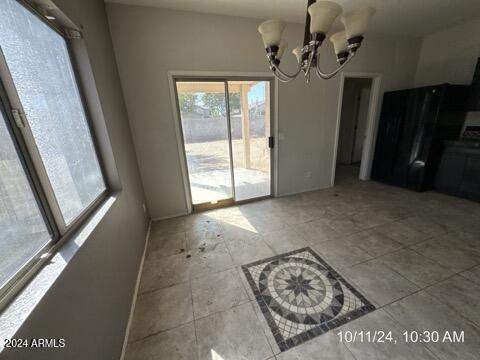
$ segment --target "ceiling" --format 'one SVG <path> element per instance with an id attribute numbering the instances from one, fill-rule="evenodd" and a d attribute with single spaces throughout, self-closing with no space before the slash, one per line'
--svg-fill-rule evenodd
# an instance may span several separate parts
<path id="1" fill-rule="evenodd" d="M 480 16 L 480 0 L 336 0 L 346 11 L 368 5 L 373 6 L 378 10 L 371 23 L 370 30 L 374 32 L 400 35 L 423 36 L 439 30 Z M 307 0 L 302 0 L 105 0 L 105 2 L 158 7 L 179 10 L 257 18 L 261 19 L 278 18 L 291 22 L 304 23 Z M 337 23 L 334 27 L 340 27 Z"/>

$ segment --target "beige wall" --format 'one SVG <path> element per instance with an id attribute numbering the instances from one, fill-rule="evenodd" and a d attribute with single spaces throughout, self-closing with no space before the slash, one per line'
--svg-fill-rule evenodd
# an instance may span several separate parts
<path id="1" fill-rule="evenodd" d="M 269 71 L 262 43 L 257 30 L 258 20 L 242 18 L 173 11 L 154 8 L 108 4 L 107 10 L 114 47 L 149 209 L 153 218 L 161 218 L 186 212 L 185 197 L 182 180 L 169 92 L 167 72 L 171 70 L 262 72 Z M 285 138 L 279 141 L 279 194 L 287 194 L 330 186 L 339 87 L 339 77 L 325 81 L 314 78 L 308 86 L 301 77 L 289 84 L 279 84 L 279 131 Z M 409 87 L 413 85 L 420 43 L 419 39 L 376 35 L 370 35 L 356 58 L 345 71 L 382 73 L 382 91 Z M 289 25 L 284 33 L 290 46 L 283 66 L 290 71 L 294 68 L 294 58 L 289 51 L 303 40 L 303 27 L 299 25 Z M 322 64 L 325 69 L 332 69 L 335 64 L 333 52 L 329 43 L 324 45 Z M 306 172 L 311 172 L 311 177 L 306 177 Z"/>
<path id="2" fill-rule="evenodd" d="M 5 349 L 0 356 L 3 360 L 57 360 L 94 360 L 119 359 L 139 265 L 145 242 L 147 217 L 142 208 L 144 197 L 123 98 L 114 57 L 103 0 L 55 0 L 56 4 L 76 23 L 83 26 L 86 43 L 122 187 L 117 200 L 90 236 L 70 261 L 59 277 L 28 317 L 14 337 L 27 339 L 36 338 L 66 339 L 66 347 L 62 349 Z M 65 247 L 76 246 L 71 241 Z"/>
<path id="3" fill-rule="evenodd" d="M 472 79 L 477 59 L 480 55 L 480 19 L 475 19 L 447 29 L 442 30 L 427 36 L 423 40 L 419 60 L 415 82 L 416 86 L 432 85 L 446 82 L 454 84 L 462 84 L 469 85 Z"/>

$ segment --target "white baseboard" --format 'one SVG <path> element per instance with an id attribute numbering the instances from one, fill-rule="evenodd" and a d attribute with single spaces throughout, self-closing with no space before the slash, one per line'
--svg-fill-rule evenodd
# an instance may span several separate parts
<path id="1" fill-rule="evenodd" d="M 126 349 L 127 347 L 131 324 L 133 317 L 135 307 L 138 293 L 139 289 L 140 281 L 144 263 L 147 249 L 149 240 L 150 233 L 152 222 L 150 219 L 149 223 L 145 241 L 145 243 L 141 260 L 137 276 L 135 288 L 131 305 L 131 307 L 124 338 L 120 360 L 124 360 Z"/>

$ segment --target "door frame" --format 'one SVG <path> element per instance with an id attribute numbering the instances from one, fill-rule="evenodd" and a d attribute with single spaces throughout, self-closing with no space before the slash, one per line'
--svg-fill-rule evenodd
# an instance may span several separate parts
<path id="1" fill-rule="evenodd" d="M 193 205 L 188 173 L 187 159 L 185 151 L 181 120 L 178 104 L 177 93 L 175 84 L 177 80 L 185 80 L 192 79 L 216 81 L 248 80 L 269 81 L 271 85 L 270 92 L 270 109 L 270 133 L 274 138 L 274 146 L 271 152 L 271 196 L 277 196 L 278 182 L 278 114 L 278 81 L 271 73 L 263 72 L 227 72 L 205 71 L 192 71 L 172 70 L 168 72 L 168 79 L 172 113 L 174 122 L 178 153 L 178 158 L 181 170 L 184 188 L 185 202 L 188 214 L 193 212 Z M 229 134 L 231 130 L 229 127 Z"/>
<path id="2" fill-rule="evenodd" d="M 335 133 L 334 151 L 332 165 L 331 186 L 334 186 L 335 182 L 335 177 L 340 131 L 340 126 L 342 111 L 343 96 L 345 79 L 348 78 L 367 78 L 372 80 L 367 119 L 366 132 L 362 153 L 359 177 L 360 180 L 369 180 L 374 153 L 376 131 L 378 126 L 377 120 L 377 113 L 380 97 L 381 83 L 382 75 L 378 73 L 346 72 L 341 72 L 340 77 L 339 96 L 337 110 L 336 128 Z"/>

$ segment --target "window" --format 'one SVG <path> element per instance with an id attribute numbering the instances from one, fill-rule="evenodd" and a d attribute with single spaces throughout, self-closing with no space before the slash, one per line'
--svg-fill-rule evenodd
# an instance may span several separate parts
<path id="1" fill-rule="evenodd" d="M 55 241 L 78 221 L 107 190 L 89 126 L 82 98 L 80 94 L 70 56 L 68 41 L 64 36 L 23 5 L 14 0 L 1 0 L 0 5 L 0 64 L 2 84 L 6 90 L 8 98 L 5 114 L 12 113 L 9 124 L 6 115 L 0 119 L 0 212 L 2 216 L 0 222 L 0 287 L 36 253 L 50 241 Z M 27 172 L 19 159 L 23 156 L 31 161 Z M 26 173 L 35 178 L 36 188 L 30 186 Z M 8 124 L 19 127 L 17 132 L 8 131 Z M 19 158 L 17 148 L 25 149 Z M 1 259 L 1 254 L 8 254 L 8 260 Z M 58 234 L 53 240 L 50 233 Z M 36 198 L 45 200 L 37 202 Z M 47 228 L 55 229 L 49 232 Z"/>
<path id="2" fill-rule="evenodd" d="M 36 146 L 66 225 L 70 224 L 97 196 L 105 190 L 105 186 L 91 137 L 70 61 L 65 39 L 25 8 L 13 0 L 8 0 L 3 3 L 0 15 L 0 42 L 6 62 L 25 113 Z"/>
<path id="3" fill-rule="evenodd" d="M 0 113 L 0 286 L 4 285 L 24 264 L 51 240 L 50 236 L 21 163 L 6 125 L 4 115 Z"/>

